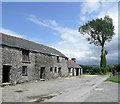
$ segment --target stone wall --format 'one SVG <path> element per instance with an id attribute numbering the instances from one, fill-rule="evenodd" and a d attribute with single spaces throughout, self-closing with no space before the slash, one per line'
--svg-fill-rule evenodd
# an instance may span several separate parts
<path id="1" fill-rule="evenodd" d="M 37 53 L 36 56 L 36 70 L 37 68 L 39 75 L 40 73 L 41 67 L 45 67 L 45 74 L 46 78 L 45 76 L 46 79 L 56 78 L 60 76 L 63 76 L 61 77 L 66 76 L 67 76 L 68 72 L 67 67 L 67 60 L 65 58 L 59 57 L 59 62 L 57 62 L 57 56 L 44 55 L 44 54 Z M 61 74 L 59 74 L 58 69 L 59 71 L 59 67 L 61 70 Z M 56 68 L 57 71 L 55 73 L 55 66 Z M 50 71 L 50 70 L 52 66 L 52 71 Z"/>
<path id="2" fill-rule="evenodd" d="M 2 46 L 0 44 L 0 86 L 2 83 Z"/>
<path id="3" fill-rule="evenodd" d="M 2 54 L 3 52 L 2 65 L 0 66 L 4 65 L 11 66 L 10 75 L 10 82 L 12 83 L 16 82 L 19 83 L 26 82 L 32 80 L 39 80 L 40 78 L 40 73 L 41 67 L 45 67 L 45 79 L 58 78 L 56 77 L 63 76 L 67 76 L 68 74 L 67 63 L 67 59 L 60 57 L 59 58 L 60 62 L 57 62 L 57 56 L 53 56 L 45 54 L 38 53 L 34 52 L 29 52 L 29 61 L 25 62 L 22 61 L 22 49 L 15 48 L 4 46 L 2 46 Z M 27 76 L 22 76 L 22 66 L 27 66 Z M 61 74 L 58 73 L 58 69 L 61 68 Z M 51 73 L 50 69 L 52 66 L 53 70 Z M 55 66 L 57 70 L 55 74 Z"/>
<path id="4" fill-rule="evenodd" d="M 2 83 L 2 45 L 0 45 L 0 86 Z M 0 32 L 0 44 L 2 44 L 2 34 Z"/>
<path id="5" fill-rule="evenodd" d="M 34 69 L 35 69 L 35 53 L 31 52 L 30 53 L 29 57 L 30 61 L 28 62 L 22 62 L 22 50 L 20 49 L 14 48 L 3 46 L 2 54 L 3 52 L 2 64 L 6 66 L 7 64 L 7 66 L 11 66 L 10 75 L 10 81 L 11 83 L 15 82 L 15 81 L 20 83 L 23 82 L 32 80 L 36 78 L 36 73 Z M 27 66 L 27 76 L 22 76 L 22 66 Z"/>

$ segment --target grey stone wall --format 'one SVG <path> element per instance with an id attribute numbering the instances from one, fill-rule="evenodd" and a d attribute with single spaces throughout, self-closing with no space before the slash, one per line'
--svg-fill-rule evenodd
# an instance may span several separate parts
<path id="1" fill-rule="evenodd" d="M 2 83 L 2 45 L 0 45 L 0 86 Z M 0 32 L 0 44 L 2 44 L 2 34 Z"/>
<path id="2" fill-rule="evenodd" d="M 0 86 L 2 83 L 2 46 L 0 44 Z"/>
<path id="3" fill-rule="evenodd" d="M 11 66 L 10 75 L 10 81 L 11 83 L 15 82 L 15 81 L 20 83 L 23 82 L 32 80 L 36 78 L 35 76 L 36 73 L 34 69 L 35 69 L 35 54 L 32 52 L 30 52 L 30 57 L 29 55 L 30 59 L 30 62 L 22 62 L 22 51 L 21 49 L 6 47 L 7 46 L 3 46 L 2 50 L 3 56 L 2 61 L 2 65 L 6 65 Z M 22 66 L 27 66 L 27 76 L 22 76 Z"/>
<path id="4" fill-rule="evenodd" d="M 40 73 L 41 67 L 45 67 L 45 79 L 47 79 L 56 78 L 60 76 L 58 72 L 58 69 L 61 68 L 61 76 L 67 76 L 68 74 L 67 64 L 67 60 L 65 58 L 59 57 L 60 61 L 58 64 L 57 59 L 57 57 L 56 56 L 52 56 L 39 53 L 34 52 L 30 52 L 29 55 L 29 60 L 31 60 L 27 62 L 23 62 L 22 59 L 22 49 L 15 48 L 4 46 L 2 46 L 2 52 L 3 54 L 2 63 L 1 67 L 3 65 L 7 65 L 11 66 L 10 75 L 10 82 L 12 83 L 16 82 L 20 83 L 29 81 L 38 79 L 39 81 L 40 77 Z M 27 66 L 27 76 L 22 76 L 22 66 Z M 50 70 L 51 66 L 53 69 L 53 70 L 51 73 Z M 55 67 L 57 67 L 57 71 L 55 74 Z"/>
<path id="5" fill-rule="evenodd" d="M 45 67 L 45 74 L 46 78 L 45 76 L 46 79 L 56 78 L 60 76 L 64 77 L 62 76 L 67 76 L 68 75 L 67 64 L 67 60 L 65 58 L 59 57 L 60 62 L 58 64 L 57 59 L 57 57 L 55 56 L 46 55 L 38 53 L 36 55 L 36 69 L 38 69 L 39 76 L 38 74 L 39 77 L 40 75 L 40 73 L 41 67 Z M 61 75 L 59 75 L 58 70 L 60 67 L 61 69 Z M 53 70 L 52 69 L 52 73 L 50 70 L 51 66 Z M 55 66 L 57 70 L 55 73 Z"/>

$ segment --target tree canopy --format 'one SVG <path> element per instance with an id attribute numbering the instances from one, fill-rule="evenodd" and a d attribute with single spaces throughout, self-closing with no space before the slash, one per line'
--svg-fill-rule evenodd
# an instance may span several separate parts
<path id="1" fill-rule="evenodd" d="M 112 18 L 108 17 L 110 16 L 106 16 L 103 18 L 99 18 L 95 20 L 89 21 L 83 25 L 79 27 L 79 32 L 84 35 L 88 34 L 86 35 L 88 35 L 87 41 L 88 40 L 90 44 L 93 44 L 97 46 L 101 46 L 102 47 L 101 52 L 101 59 L 100 66 L 105 68 L 107 64 L 106 65 L 106 60 L 107 50 L 104 50 L 104 46 L 108 43 L 106 42 L 110 42 L 112 39 L 113 35 L 115 35 L 114 30 L 113 22 Z"/>
<path id="2" fill-rule="evenodd" d="M 109 16 L 105 16 L 104 18 L 100 18 L 99 20 L 99 18 L 95 20 L 89 21 L 87 21 L 89 22 L 79 27 L 79 32 L 82 34 L 88 34 L 89 36 L 87 39 L 91 45 L 92 43 L 95 44 L 97 46 L 103 46 L 107 43 L 105 42 L 109 42 L 111 41 L 114 34 L 115 34 L 114 31 L 113 21 L 111 17 L 110 19 Z"/>

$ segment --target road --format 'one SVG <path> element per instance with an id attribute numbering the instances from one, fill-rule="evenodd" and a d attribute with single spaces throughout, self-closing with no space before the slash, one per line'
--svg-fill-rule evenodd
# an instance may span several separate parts
<path id="1" fill-rule="evenodd" d="M 72 88 L 67 90 L 66 92 L 51 99 L 47 100 L 44 101 L 47 102 L 118 102 L 118 84 L 113 82 L 105 81 L 102 82 L 102 81 L 99 83 L 92 84 L 94 85 L 92 87 L 90 84 L 82 85 L 85 87 L 80 88 L 79 86 L 77 87 Z"/>
<path id="2" fill-rule="evenodd" d="M 92 90 L 90 92 L 88 95 L 88 97 L 83 101 L 86 102 L 102 102 L 100 101 L 105 102 L 118 102 L 118 84 L 113 82 L 105 81 L 107 82 L 103 82 L 98 86 Z"/>
<path id="3" fill-rule="evenodd" d="M 90 75 L 83 75 L 79 77 L 75 77 L 59 78 L 54 80 L 44 81 L 38 81 L 30 82 L 22 84 L 18 84 L 15 86 L 10 86 L 2 87 L 2 102 L 43 102 L 41 101 L 46 102 L 85 102 L 91 101 L 90 95 L 90 94 L 94 95 L 94 89 L 95 89 L 103 83 L 105 83 L 104 81 L 106 80 L 108 76 L 104 76 Z M 117 87 L 117 83 L 115 86 L 111 87 L 111 91 L 115 90 L 114 91 L 114 96 L 117 92 L 118 91 L 116 87 Z M 109 102 L 118 100 L 114 97 L 110 99 L 109 100 L 108 98 Z M 95 93 L 97 94 L 97 91 L 101 89 L 97 89 Z M 112 86 L 111 82 L 110 85 L 108 82 L 108 85 Z M 93 98 L 94 100 L 94 96 L 91 96 Z M 107 87 L 108 86 L 104 87 L 107 88 Z M 87 99 L 88 97 L 88 101 Z M 102 96 L 102 93 L 101 94 Z"/>

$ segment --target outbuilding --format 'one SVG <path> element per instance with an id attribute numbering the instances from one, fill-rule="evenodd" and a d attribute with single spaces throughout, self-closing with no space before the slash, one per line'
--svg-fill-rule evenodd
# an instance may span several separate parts
<path id="1" fill-rule="evenodd" d="M 69 59 L 67 63 L 68 65 L 68 75 L 71 76 L 77 76 L 82 75 L 82 71 L 83 73 L 82 69 L 83 70 L 81 66 L 79 66 L 76 62 L 76 58 L 72 58 L 70 61 Z"/>

